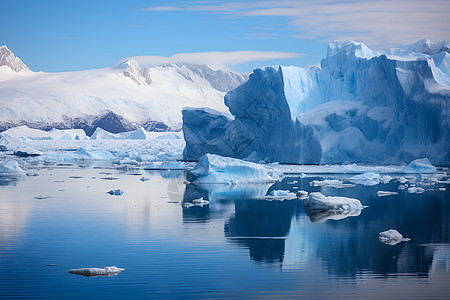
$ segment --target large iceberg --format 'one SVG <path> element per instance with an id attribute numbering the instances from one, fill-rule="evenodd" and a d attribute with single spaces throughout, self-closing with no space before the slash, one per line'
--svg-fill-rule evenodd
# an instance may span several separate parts
<path id="1" fill-rule="evenodd" d="M 210 153 L 255 161 L 276 161 L 284 163 L 320 164 L 327 163 L 362 163 L 387 164 L 408 163 L 414 159 L 427 157 L 433 165 L 450 165 L 450 68 L 450 54 L 444 50 L 427 53 L 414 53 L 414 49 L 379 52 L 371 50 L 363 44 L 350 41 L 336 42 L 329 44 L 327 57 L 321 61 L 321 68 L 306 69 L 290 66 L 268 67 L 254 70 L 247 82 L 227 93 L 224 100 L 232 115 L 203 108 L 197 109 L 189 108 L 183 109 L 183 131 L 186 142 L 184 160 L 198 160 L 203 154 Z"/>

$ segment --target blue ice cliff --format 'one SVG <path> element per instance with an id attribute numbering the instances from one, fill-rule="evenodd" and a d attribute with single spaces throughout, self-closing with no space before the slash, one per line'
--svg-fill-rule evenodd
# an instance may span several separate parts
<path id="1" fill-rule="evenodd" d="M 210 153 L 255 161 L 277 161 L 283 163 L 317 164 L 324 163 L 375 163 L 386 164 L 407 163 L 416 158 L 426 157 L 435 165 L 450 165 L 450 65 L 449 42 L 441 42 L 435 44 L 423 39 L 410 48 L 392 49 L 382 52 L 373 51 L 363 44 L 350 41 L 329 43 L 327 57 L 321 61 L 321 68 L 316 67 L 307 69 L 290 66 L 268 67 L 254 70 L 248 81 L 226 94 L 224 101 L 231 114 L 226 114 L 206 108 L 183 108 L 183 129 L 186 145 L 184 152 L 184 160 L 198 160 L 203 154 Z"/>

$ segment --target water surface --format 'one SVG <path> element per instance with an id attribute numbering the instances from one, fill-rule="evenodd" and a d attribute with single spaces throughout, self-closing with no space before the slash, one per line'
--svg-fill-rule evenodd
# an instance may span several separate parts
<path id="1" fill-rule="evenodd" d="M 47 299 L 94 298 L 126 299 L 149 298 L 297 298 L 320 299 L 352 298 L 369 299 L 448 299 L 450 288 L 450 190 L 439 192 L 440 185 L 428 186 L 424 194 L 410 194 L 397 188 L 399 183 L 395 181 L 370 187 L 359 185 L 345 189 L 310 187 L 309 182 L 316 177 L 291 177 L 272 185 L 257 185 L 242 187 L 184 185 L 185 173 L 178 171 L 142 171 L 122 173 L 114 169 L 74 168 L 36 169 L 38 175 L 14 182 L 3 182 L 0 186 L 0 298 L 43 298 Z M 339 195 L 356 198 L 369 207 L 357 215 L 337 220 L 329 219 L 337 216 L 306 212 L 301 200 L 271 201 L 250 199 L 274 189 L 320 191 L 326 195 Z M 88 278 L 67 273 L 70 268 L 114 266 L 127 269 L 117 276 Z M 396 229 L 413 240 L 392 246 L 378 242 L 378 233 L 391 228 Z M 201 207 L 185 208 L 184 203 L 200 197 L 209 200 L 211 204 Z M 377 197 L 377 190 L 398 191 L 398 196 Z M 121 188 L 125 193 L 121 196 L 108 195 L 107 191 Z M 144 175 L 149 181 L 140 181 Z"/>

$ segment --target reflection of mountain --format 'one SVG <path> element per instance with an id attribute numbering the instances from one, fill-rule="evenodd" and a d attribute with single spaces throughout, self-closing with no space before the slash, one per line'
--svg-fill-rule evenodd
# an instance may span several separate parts
<path id="1" fill-rule="evenodd" d="M 268 263 L 275 263 L 283 261 L 285 238 L 289 232 L 290 225 L 292 216 L 294 215 L 296 210 L 301 204 L 299 200 L 283 201 L 237 200 L 235 203 L 235 213 L 225 225 L 225 236 L 229 238 L 232 242 L 249 248 L 251 259 Z"/>

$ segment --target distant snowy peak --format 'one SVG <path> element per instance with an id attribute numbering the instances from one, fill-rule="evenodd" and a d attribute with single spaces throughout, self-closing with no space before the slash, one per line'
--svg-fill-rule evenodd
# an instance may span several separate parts
<path id="1" fill-rule="evenodd" d="M 150 68 L 146 67 L 145 66 L 143 70 L 136 61 L 132 59 L 130 59 L 120 64 L 119 66 L 123 68 L 123 75 L 130 78 L 131 79 L 139 85 L 149 85 L 153 82 L 152 81 L 149 69 Z"/>
<path id="2" fill-rule="evenodd" d="M 411 46 L 407 47 L 408 50 L 417 53 L 421 53 L 429 55 L 433 55 L 437 54 L 441 52 L 445 52 L 450 53 L 450 42 L 442 40 L 435 43 L 427 39 L 422 39 L 417 42 Z"/>
<path id="3" fill-rule="evenodd" d="M 224 70 L 215 70 L 210 67 L 206 65 L 200 65 L 184 63 L 175 63 L 173 64 L 167 64 L 164 66 L 176 66 L 182 70 L 186 70 L 207 80 L 211 85 L 215 89 L 222 92 L 227 92 L 235 88 L 246 81 L 248 78 L 248 76 L 243 74 L 238 73 Z M 185 76 L 187 73 L 185 71 Z"/>
<path id="4" fill-rule="evenodd" d="M 23 70 L 27 71 L 31 70 L 22 62 L 20 58 L 16 57 L 15 56 L 6 46 L 7 45 L 4 45 L 0 47 L 0 67 L 2 66 L 6 66 L 16 72 L 19 72 Z"/>

